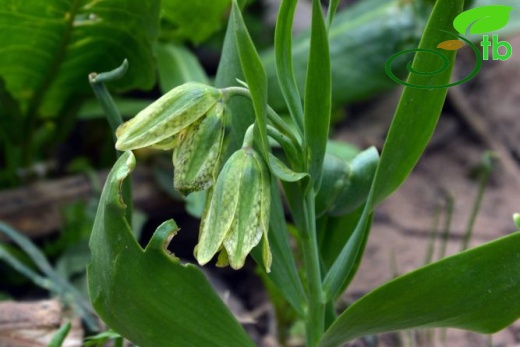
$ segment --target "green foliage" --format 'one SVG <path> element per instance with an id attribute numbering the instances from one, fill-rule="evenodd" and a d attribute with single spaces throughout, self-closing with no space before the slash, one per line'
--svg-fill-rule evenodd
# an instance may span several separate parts
<path id="1" fill-rule="evenodd" d="M 329 40 L 332 89 L 331 106 L 336 109 L 346 103 L 366 99 L 382 91 L 395 87 L 394 83 L 388 79 L 384 67 L 386 59 L 394 53 L 403 49 L 415 47 L 421 36 L 426 18 L 419 16 L 415 13 L 413 2 L 394 0 L 363 0 L 343 11 L 338 13 L 328 31 Z M 268 81 L 269 103 L 275 110 L 296 112 L 300 102 L 299 95 L 304 95 L 311 34 L 307 31 L 298 35 L 292 40 L 287 36 L 291 34 L 291 19 L 285 14 L 291 1 L 283 1 L 278 16 L 284 20 L 278 20 L 275 44 L 275 48 L 263 52 L 261 57 L 266 69 Z M 298 90 L 293 90 L 289 100 L 285 84 L 294 82 L 287 80 L 287 74 L 292 74 L 292 69 Z M 280 61 L 281 51 L 288 52 L 292 45 L 292 55 L 284 53 L 286 61 Z M 404 63 L 397 70 L 399 75 L 403 73 Z M 286 32 L 282 41 L 281 32 Z"/>
<path id="2" fill-rule="evenodd" d="M 110 69 L 118 65 L 125 58 L 129 60 L 132 66 L 125 78 L 115 85 L 121 90 L 141 88 L 151 88 L 155 80 L 153 65 L 152 44 L 158 34 L 159 1 L 144 2 L 135 0 L 89 1 L 62 2 L 58 1 L 17 1 L 7 0 L 0 3 L 0 30 L 4 47 L 11 47 L 7 53 L 0 56 L 0 73 L 5 83 L 5 90 L 19 103 L 21 113 L 27 117 L 55 117 L 60 114 L 71 99 L 87 95 L 91 92 L 85 76 L 92 72 Z"/>
<path id="3" fill-rule="evenodd" d="M 510 279 L 516 278 L 519 270 L 518 247 L 520 240 L 520 233 L 516 233 L 471 250 L 444 259 L 397 278 L 367 294 L 347 309 L 329 329 L 320 343 L 319 347 L 333 347 L 356 337 L 390 331 L 431 327 L 451 327 L 476 331 L 483 333 L 492 333 L 502 329 L 515 321 L 520 315 L 520 308 L 512 303 L 520 299 L 517 282 Z"/>
<path id="4" fill-rule="evenodd" d="M 180 0 L 163 0 L 162 4 L 163 16 L 162 31 L 161 35 L 162 39 L 171 40 L 179 42 L 188 40 L 197 44 L 204 41 L 222 26 L 226 13 L 229 9 L 231 4 L 231 0 L 214 0 L 210 1 L 202 0 L 192 0 L 188 1 Z"/>
<path id="5" fill-rule="evenodd" d="M 86 338 L 83 345 L 86 347 L 102 347 L 106 345 L 106 343 L 112 340 L 114 341 L 114 347 L 123 347 L 122 337 L 118 334 L 113 331 L 109 330 L 100 333 L 96 335 Z"/>
<path id="6" fill-rule="evenodd" d="M 343 288 L 344 279 L 352 274 L 359 259 L 362 255 L 368 232 L 367 226 L 372 208 L 396 190 L 408 176 L 424 150 L 435 128 L 448 89 L 419 89 L 408 86 L 403 92 L 388 134 L 384 146 L 372 186 L 362 215 L 354 232 L 325 278 L 324 283 L 328 296 L 332 298 L 339 294 Z M 435 46 L 439 42 L 444 41 L 448 34 L 437 28 L 452 28 L 452 22 L 456 15 L 460 12 L 462 4 L 439 2 L 435 7 L 418 49 Z M 426 71 L 436 64 L 435 56 L 426 52 L 418 52 L 412 66 L 415 71 Z M 430 78 L 432 85 L 443 85 L 449 81 L 451 72 L 449 69 Z M 421 83 L 423 76 L 410 74 L 408 82 L 412 83 Z M 453 64 L 454 56 L 454 51 L 447 53 Z"/>
<path id="7" fill-rule="evenodd" d="M 317 191 L 321 182 L 321 174 L 327 143 L 330 124 L 331 104 L 331 73 L 328 38 L 324 20 L 320 10 L 321 9 L 319 1 L 314 0 L 313 4 L 310 47 L 309 54 L 309 59 L 306 77 L 306 82 L 304 104 L 304 136 L 306 148 L 307 164 L 306 168 L 311 178 L 311 184 L 315 185 Z"/>
<path id="8" fill-rule="evenodd" d="M 183 46 L 170 43 L 157 43 L 155 51 L 157 56 L 157 61 L 159 77 L 159 84 L 162 94 L 166 93 L 175 87 L 188 82 L 196 82 L 208 84 L 208 79 L 196 56 Z"/>
<path id="9" fill-rule="evenodd" d="M 37 268 L 37 271 L 20 261 L 5 245 L 0 245 L 0 260 L 4 261 L 14 269 L 28 278 L 38 286 L 48 290 L 59 297 L 65 304 L 70 305 L 79 316 L 83 318 L 90 330 L 98 330 L 98 324 L 93 315 L 92 309 L 88 302 L 76 288 L 71 285 L 67 279 L 59 275 L 49 262 L 45 256 L 28 238 L 4 223 L 0 222 L 0 233 L 6 236 L 20 247 L 23 252 L 28 256 Z"/>
<path id="10" fill-rule="evenodd" d="M 242 16 L 238 2 L 233 2 L 215 87 L 187 83 L 175 88 L 117 129 L 117 148 L 128 150 L 151 145 L 174 150 L 176 181 L 185 178 L 177 172 L 187 163 L 200 163 L 209 158 L 205 149 L 218 145 L 221 156 L 214 164 L 213 179 L 196 189 L 207 189 L 196 255 L 200 264 L 207 264 L 218 253 L 217 266 L 243 267 L 246 255 L 251 252 L 277 301 L 284 297 L 304 323 L 306 347 L 333 347 L 367 334 L 421 327 L 456 327 L 489 333 L 504 327 L 520 316 L 519 308 L 509 303 L 519 301 L 518 260 L 518 233 L 426 266 L 377 288 L 353 304 L 336 318 L 334 302 L 348 286 L 357 272 L 369 235 L 374 208 L 400 187 L 417 163 L 434 131 L 445 99 L 456 51 L 449 51 L 443 56 L 448 68 L 425 77 L 427 71 L 437 70 L 439 53 L 432 50 L 450 37 L 454 20 L 463 8 L 463 2 L 436 1 L 412 64 L 407 66 L 410 73 L 380 156 L 374 148 L 361 151 L 329 142 L 328 137 L 335 81 L 331 73 L 335 63 L 330 51 L 340 49 L 332 23 L 338 1 L 333 1 L 325 19 L 319 1 L 314 0 L 310 39 L 307 43 L 292 45 L 291 30 L 296 1 L 283 0 L 277 22 L 274 60 L 276 84 L 280 84 L 282 109 L 289 110 L 288 118 L 281 118 L 268 104 L 271 82 Z M 179 229 L 171 219 L 158 227 L 145 249 L 141 248 L 132 234 L 125 202 L 130 202 L 125 185 L 135 165 L 134 154 L 125 151 L 111 170 L 101 198 L 90 242 L 92 261 L 88 269 L 89 290 L 94 307 L 106 323 L 123 336 L 142 346 L 253 346 L 252 342 L 216 294 L 200 270 L 168 253 L 166 248 Z M 381 3 L 369 0 L 352 9 L 347 27 L 355 31 L 348 46 L 354 58 L 361 59 L 359 65 L 350 65 L 342 83 L 355 83 L 348 88 L 363 95 L 380 82 L 386 59 L 407 43 L 393 37 L 393 30 L 403 30 L 407 39 L 417 37 L 416 29 L 424 24 L 410 13 L 414 6 L 407 2 L 388 1 Z M 204 79 L 196 65 L 176 71 L 167 69 L 168 59 L 176 59 L 176 47 L 164 45 L 157 49 L 162 55 L 161 69 L 166 75 L 163 89 L 170 88 L 184 79 Z M 291 248 L 278 178 L 281 182 L 295 227 L 294 236 L 299 251 Z M 222 130 L 204 130 L 203 120 L 208 119 L 215 106 L 229 131 L 220 136 Z M 364 39 L 377 38 L 377 50 L 354 50 Z M 97 89 L 107 109 L 116 109 L 106 90 Z M 355 72 L 368 82 L 369 89 L 358 88 Z M 201 131 L 201 141 L 193 141 L 191 136 Z M 308 46 L 308 56 L 296 63 L 305 50 Z M 122 73 L 121 69 L 102 76 L 113 76 Z M 306 71 L 301 85 L 298 71 Z M 391 25 L 381 19 L 392 15 Z M 202 209 L 202 200 L 194 199 Z"/>
<path id="11" fill-rule="evenodd" d="M 53 336 L 47 347 L 61 347 L 67 336 L 71 328 L 71 324 L 72 323 L 68 322 L 63 325 L 60 328 Z"/>
<path id="12" fill-rule="evenodd" d="M 0 136 L 0 146 L 6 169 L 0 173 L 0 186 L 16 186 L 20 181 L 16 169 L 26 169 L 39 160 L 69 135 L 82 102 L 91 95 L 87 77 L 91 72 L 111 69 L 125 58 L 132 64 L 126 76 L 111 86 L 119 92 L 135 89 L 149 89 L 155 84 L 155 68 L 153 52 L 153 45 L 159 33 L 159 1 L 118 0 L 98 1 L 91 0 L 71 1 L 52 0 L 43 2 L 35 0 L 21 1 L 7 0 L 0 3 L 0 37 L 5 50 L 0 56 Z"/>
<path id="13" fill-rule="evenodd" d="M 100 316 L 110 327 L 140 346 L 215 346 L 238 347 L 253 346 L 253 344 L 217 295 L 202 272 L 191 264 L 181 264 L 180 260 L 165 249 L 178 230 L 174 220 L 169 220 L 159 226 L 144 250 L 137 243 L 126 220 L 126 206 L 120 195 L 122 182 L 134 170 L 135 158 L 131 152 L 125 152 L 115 164 L 108 177 L 101 199 L 90 242 L 92 253 L 92 261 L 88 268 L 89 291 L 93 305 Z"/>

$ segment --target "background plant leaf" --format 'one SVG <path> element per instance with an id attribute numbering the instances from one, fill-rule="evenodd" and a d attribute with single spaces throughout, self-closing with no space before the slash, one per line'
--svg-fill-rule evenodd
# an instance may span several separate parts
<path id="1" fill-rule="evenodd" d="M 332 25 L 329 29 L 331 68 L 333 72 L 332 77 L 332 108 L 340 107 L 346 103 L 366 99 L 384 90 L 395 88 L 395 83 L 386 76 L 384 65 L 387 58 L 398 51 L 416 47 L 422 33 L 426 19 L 416 14 L 414 10 L 414 3 L 400 0 L 364 0 L 357 2 L 337 14 Z M 296 81 L 300 94 L 304 95 L 306 68 L 307 70 L 310 39 L 310 32 L 306 31 L 299 34 L 292 40 L 293 68 Z M 275 52 L 272 48 L 261 53 L 261 57 L 266 69 L 268 79 L 269 105 L 279 112 L 286 111 L 287 107 L 278 81 Z M 406 72 L 403 65 L 398 74 Z"/>
<path id="2" fill-rule="evenodd" d="M 90 242 L 92 261 L 88 268 L 89 291 L 94 308 L 108 325 L 123 336 L 142 347 L 159 347 L 168 346 L 177 347 L 192 346 L 253 347 L 253 343 L 220 299 L 203 274 L 197 267 L 190 264 L 181 264 L 179 259 L 168 253 L 165 248 L 178 228 L 173 220 L 166 221 L 158 228 L 144 251 L 134 238 L 125 217 L 126 204 L 121 199 L 121 185 L 135 167 L 135 158 L 131 152 L 125 152 L 114 165 L 107 179 L 101 198 Z"/>
<path id="3" fill-rule="evenodd" d="M 203 42 L 219 29 L 220 29 L 225 22 L 225 17 L 231 5 L 231 0 L 214 0 L 210 1 L 204 0 L 192 0 L 188 1 L 182 0 L 162 0 L 163 21 L 162 26 L 163 30 L 161 35 L 164 39 L 171 40 L 178 42 L 186 41 L 190 41 L 196 44 Z"/>
<path id="4" fill-rule="evenodd" d="M 6 90 L 20 103 L 22 114 L 31 113 L 49 117 L 57 115 L 65 104 L 73 98 L 92 94 L 86 75 L 94 71 L 108 71 L 119 65 L 125 57 L 130 63 L 130 68 L 124 78 L 113 84 L 120 90 L 151 88 L 155 81 L 154 62 L 152 52 L 152 43 L 158 34 L 159 16 L 159 1 L 119 0 L 96 1 L 90 0 L 61 1 L 57 0 L 44 1 L 32 0 L 23 1 L 8 0 L 0 2 L 0 34 L 3 50 L 0 56 L 0 75 L 5 81 Z"/>
<path id="5" fill-rule="evenodd" d="M 181 45 L 170 43 L 157 43 L 155 47 L 159 80 L 159 84 L 162 94 L 166 93 L 175 87 L 188 82 L 196 82 L 209 84 L 209 80 L 203 68 L 195 55 L 185 47 Z"/>
<path id="6" fill-rule="evenodd" d="M 432 327 L 452 327 L 484 333 L 493 333 L 506 327 L 520 317 L 520 306 L 515 304 L 520 301 L 520 232 L 513 234 L 426 266 L 408 274 L 401 276 L 369 293 L 350 306 L 328 330 L 321 341 L 318 347 L 334 347 L 357 337 L 398 330 Z"/>

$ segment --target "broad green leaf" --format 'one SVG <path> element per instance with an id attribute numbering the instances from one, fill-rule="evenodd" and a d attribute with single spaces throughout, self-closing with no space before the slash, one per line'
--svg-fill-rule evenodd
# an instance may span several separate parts
<path id="1" fill-rule="evenodd" d="M 482 34 L 498 30 L 506 26 L 510 18 L 510 13 L 514 8 L 510 6 L 498 5 L 491 5 L 487 6 L 484 6 L 465 11 L 459 15 L 454 19 L 453 26 L 460 34 L 465 35 L 469 28 L 469 34 Z"/>
<path id="2" fill-rule="evenodd" d="M 105 323 L 123 336 L 142 347 L 229 346 L 241 347 L 254 345 L 213 289 L 202 272 L 196 267 L 190 264 L 181 264 L 180 260 L 165 249 L 178 228 L 172 219 L 159 226 L 144 251 L 137 243 L 125 218 L 126 204 L 122 201 L 120 188 L 123 182 L 132 171 L 135 165 L 135 158 L 131 152 L 125 152 L 118 160 L 110 172 L 103 190 L 90 241 L 92 260 L 87 270 L 90 296 L 94 307 Z"/>
<path id="3" fill-rule="evenodd" d="M 322 338 L 319 347 L 335 347 L 357 337 L 398 330 L 433 327 L 450 327 L 475 331 L 481 333 L 493 333 L 506 327 L 520 317 L 520 276 L 520 232 L 513 234 L 426 266 L 408 274 L 401 276 L 369 293 L 350 306 L 329 329 Z"/>
<path id="4" fill-rule="evenodd" d="M 295 9 L 297 4 L 297 0 L 283 0 L 280 6 L 275 33 L 275 41 L 276 73 L 282 94 L 285 100 L 290 113 L 294 121 L 300 128 L 301 132 L 303 129 L 303 110 L 300 96 L 294 75 L 292 60 L 292 27 Z"/>
<path id="5" fill-rule="evenodd" d="M 255 133 L 259 134 L 259 138 L 255 136 L 258 140 L 263 158 L 268 163 L 268 157 L 269 147 L 266 128 L 267 124 L 267 82 L 265 70 L 260 59 L 257 51 L 245 25 L 243 18 L 237 3 L 233 0 L 233 4 L 231 16 L 234 21 L 235 37 L 241 66 L 249 88 L 253 105 L 255 112 Z"/>
<path id="6" fill-rule="evenodd" d="M 328 38 L 319 0 L 313 0 L 311 35 L 308 65 L 307 69 L 304 106 L 304 132 L 308 170 L 311 179 L 311 183 L 318 188 L 320 183 L 320 179 L 327 143 L 330 124 L 331 108 L 331 75 Z"/>
<path id="7" fill-rule="evenodd" d="M 387 136 L 373 182 L 361 217 L 351 239 L 345 246 L 331 269 L 327 274 L 324 281 L 324 287 L 328 298 L 335 298 L 340 292 L 345 278 L 351 275 L 353 270 L 352 266 L 363 253 L 366 240 L 367 227 L 372 210 L 377 204 L 396 190 L 406 179 L 418 161 L 434 131 L 447 93 L 447 88 L 431 89 L 421 89 L 410 87 L 406 87 L 403 92 L 391 126 Z M 420 44 L 419 49 L 432 49 L 440 42 L 444 41 L 451 36 L 447 33 L 439 29 L 443 28 L 451 32 L 453 18 L 462 10 L 463 2 L 437 1 Z M 428 52 L 421 52 L 416 54 L 412 67 L 416 71 L 427 71 L 438 64 L 437 56 Z M 438 86 L 448 84 L 450 78 L 456 51 L 446 51 L 445 55 L 451 67 L 437 75 L 430 76 L 428 80 L 430 85 Z M 410 74 L 408 83 L 420 85 L 424 83 L 424 76 Z M 352 246 L 351 242 L 358 242 Z"/>
<path id="8" fill-rule="evenodd" d="M 192 0 L 188 1 L 182 0 L 162 0 L 162 12 L 163 16 L 161 37 L 169 41 L 173 40 L 178 42 L 188 40 L 197 44 L 206 40 L 214 33 L 222 27 L 227 12 L 231 4 L 231 0 L 214 0 L 210 1 L 204 0 Z"/>
<path id="9" fill-rule="evenodd" d="M 22 1 L 6 0 L 0 2 L 0 35 L 3 51 L 0 55 L 0 76 L 5 80 L 7 91 L 20 103 L 22 113 L 47 117 L 54 117 L 61 111 L 63 106 L 73 98 L 92 94 L 86 76 L 93 71 L 108 71 L 119 65 L 124 58 L 128 59 L 130 66 L 128 73 L 119 81 L 113 84 L 120 90 L 139 89 L 150 89 L 155 81 L 154 62 L 152 52 L 152 44 L 158 34 L 159 24 L 159 1 L 121 0 L 96 1 L 92 0 L 70 1 L 51 0 L 47 1 L 31 0 Z"/>
<path id="10" fill-rule="evenodd" d="M 162 94 L 166 93 L 175 87 L 188 82 L 196 82 L 209 84 L 208 78 L 203 68 L 195 55 L 182 45 L 178 45 L 171 43 L 156 43 L 155 50 L 157 57 L 157 64 L 159 80 L 159 84 Z"/>

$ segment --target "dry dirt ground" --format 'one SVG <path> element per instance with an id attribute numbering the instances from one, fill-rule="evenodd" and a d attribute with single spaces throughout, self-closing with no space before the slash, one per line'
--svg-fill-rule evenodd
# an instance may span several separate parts
<path id="1" fill-rule="evenodd" d="M 421 266 L 430 245 L 430 235 L 437 215 L 441 231 L 446 223 L 446 205 L 448 197 L 453 197 L 453 213 L 445 254 L 449 255 L 460 251 L 462 238 L 478 191 L 479 181 L 470 174 L 478 167 L 485 151 L 493 151 L 498 157 L 485 191 L 480 212 L 477 217 L 470 245 L 472 247 L 515 231 L 512 214 L 520 211 L 520 54 L 514 54 L 508 61 L 484 61 L 483 67 L 477 77 L 463 86 L 450 89 L 447 102 L 436 132 L 428 148 L 410 177 L 400 189 L 377 209 L 371 235 L 360 270 L 344 299 L 350 301 L 392 278 L 397 273 L 402 274 Z M 397 91 L 385 96 L 375 103 L 362 107 L 362 114 L 356 114 L 347 121 L 338 132 L 337 137 L 356 143 L 362 147 L 376 144 L 380 149 L 399 95 Z M 520 325 L 518 322 L 511 327 L 493 336 L 491 345 L 488 337 L 466 332 L 451 330 L 435 333 L 435 346 L 473 347 L 496 346 L 520 346 Z M 474 66 L 468 51 L 460 51 L 455 71 L 455 76 L 464 76 L 467 70 Z M 413 345 L 409 335 L 405 334 L 402 345 L 395 342 L 396 336 L 387 336 L 380 339 L 379 346 Z M 442 255 L 442 242 L 438 240 L 435 244 L 434 260 Z M 520 48 L 520 36 L 508 39 L 514 50 Z M 355 342 L 357 346 L 369 346 L 368 342 Z M 415 346 L 428 346 L 423 342 L 418 342 Z"/>

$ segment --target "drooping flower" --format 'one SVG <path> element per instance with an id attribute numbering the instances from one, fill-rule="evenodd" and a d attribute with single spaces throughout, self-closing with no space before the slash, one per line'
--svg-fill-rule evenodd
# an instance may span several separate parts
<path id="1" fill-rule="evenodd" d="M 229 265 L 236 270 L 242 267 L 248 254 L 263 239 L 263 262 L 268 272 L 271 264 L 271 254 L 268 242 L 269 215 L 270 209 L 270 175 L 265 163 L 260 155 L 250 147 L 245 147 L 235 152 L 228 160 L 219 175 L 201 223 L 199 242 L 195 250 L 195 255 L 200 265 L 204 265 L 212 259 L 217 252 L 221 251 L 219 258 L 218 265 Z"/>
<path id="2" fill-rule="evenodd" d="M 197 83 L 187 83 L 172 90 L 142 111 L 134 118 L 120 126 L 116 132 L 117 139 L 116 146 L 117 150 L 131 150 L 146 147 L 151 147 L 165 150 L 174 149 L 173 156 L 174 170 L 174 187 L 184 194 L 209 188 L 214 182 L 217 174 L 218 162 L 223 145 L 224 133 L 224 104 L 222 100 L 222 92 L 218 89 Z"/>
<path id="3" fill-rule="evenodd" d="M 217 102 L 222 99 L 222 93 L 219 89 L 198 83 L 187 83 L 171 90 L 146 108 L 130 120 L 122 124 L 116 131 L 117 140 L 115 148 L 122 151 L 154 146 L 164 149 L 172 149 L 176 144 L 175 136 L 205 115 Z"/>
<path id="4" fill-rule="evenodd" d="M 222 150 L 225 130 L 223 116 L 224 112 L 222 103 L 217 103 L 209 110 L 205 116 L 199 119 L 187 128 L 179 133 L 177 139 L 177 145 L 174 150 L 173 156 L 174 174 L 174 188 L 184 194 L 207 189 L 211 187 L 218 173 L 219 160 Z"/>

